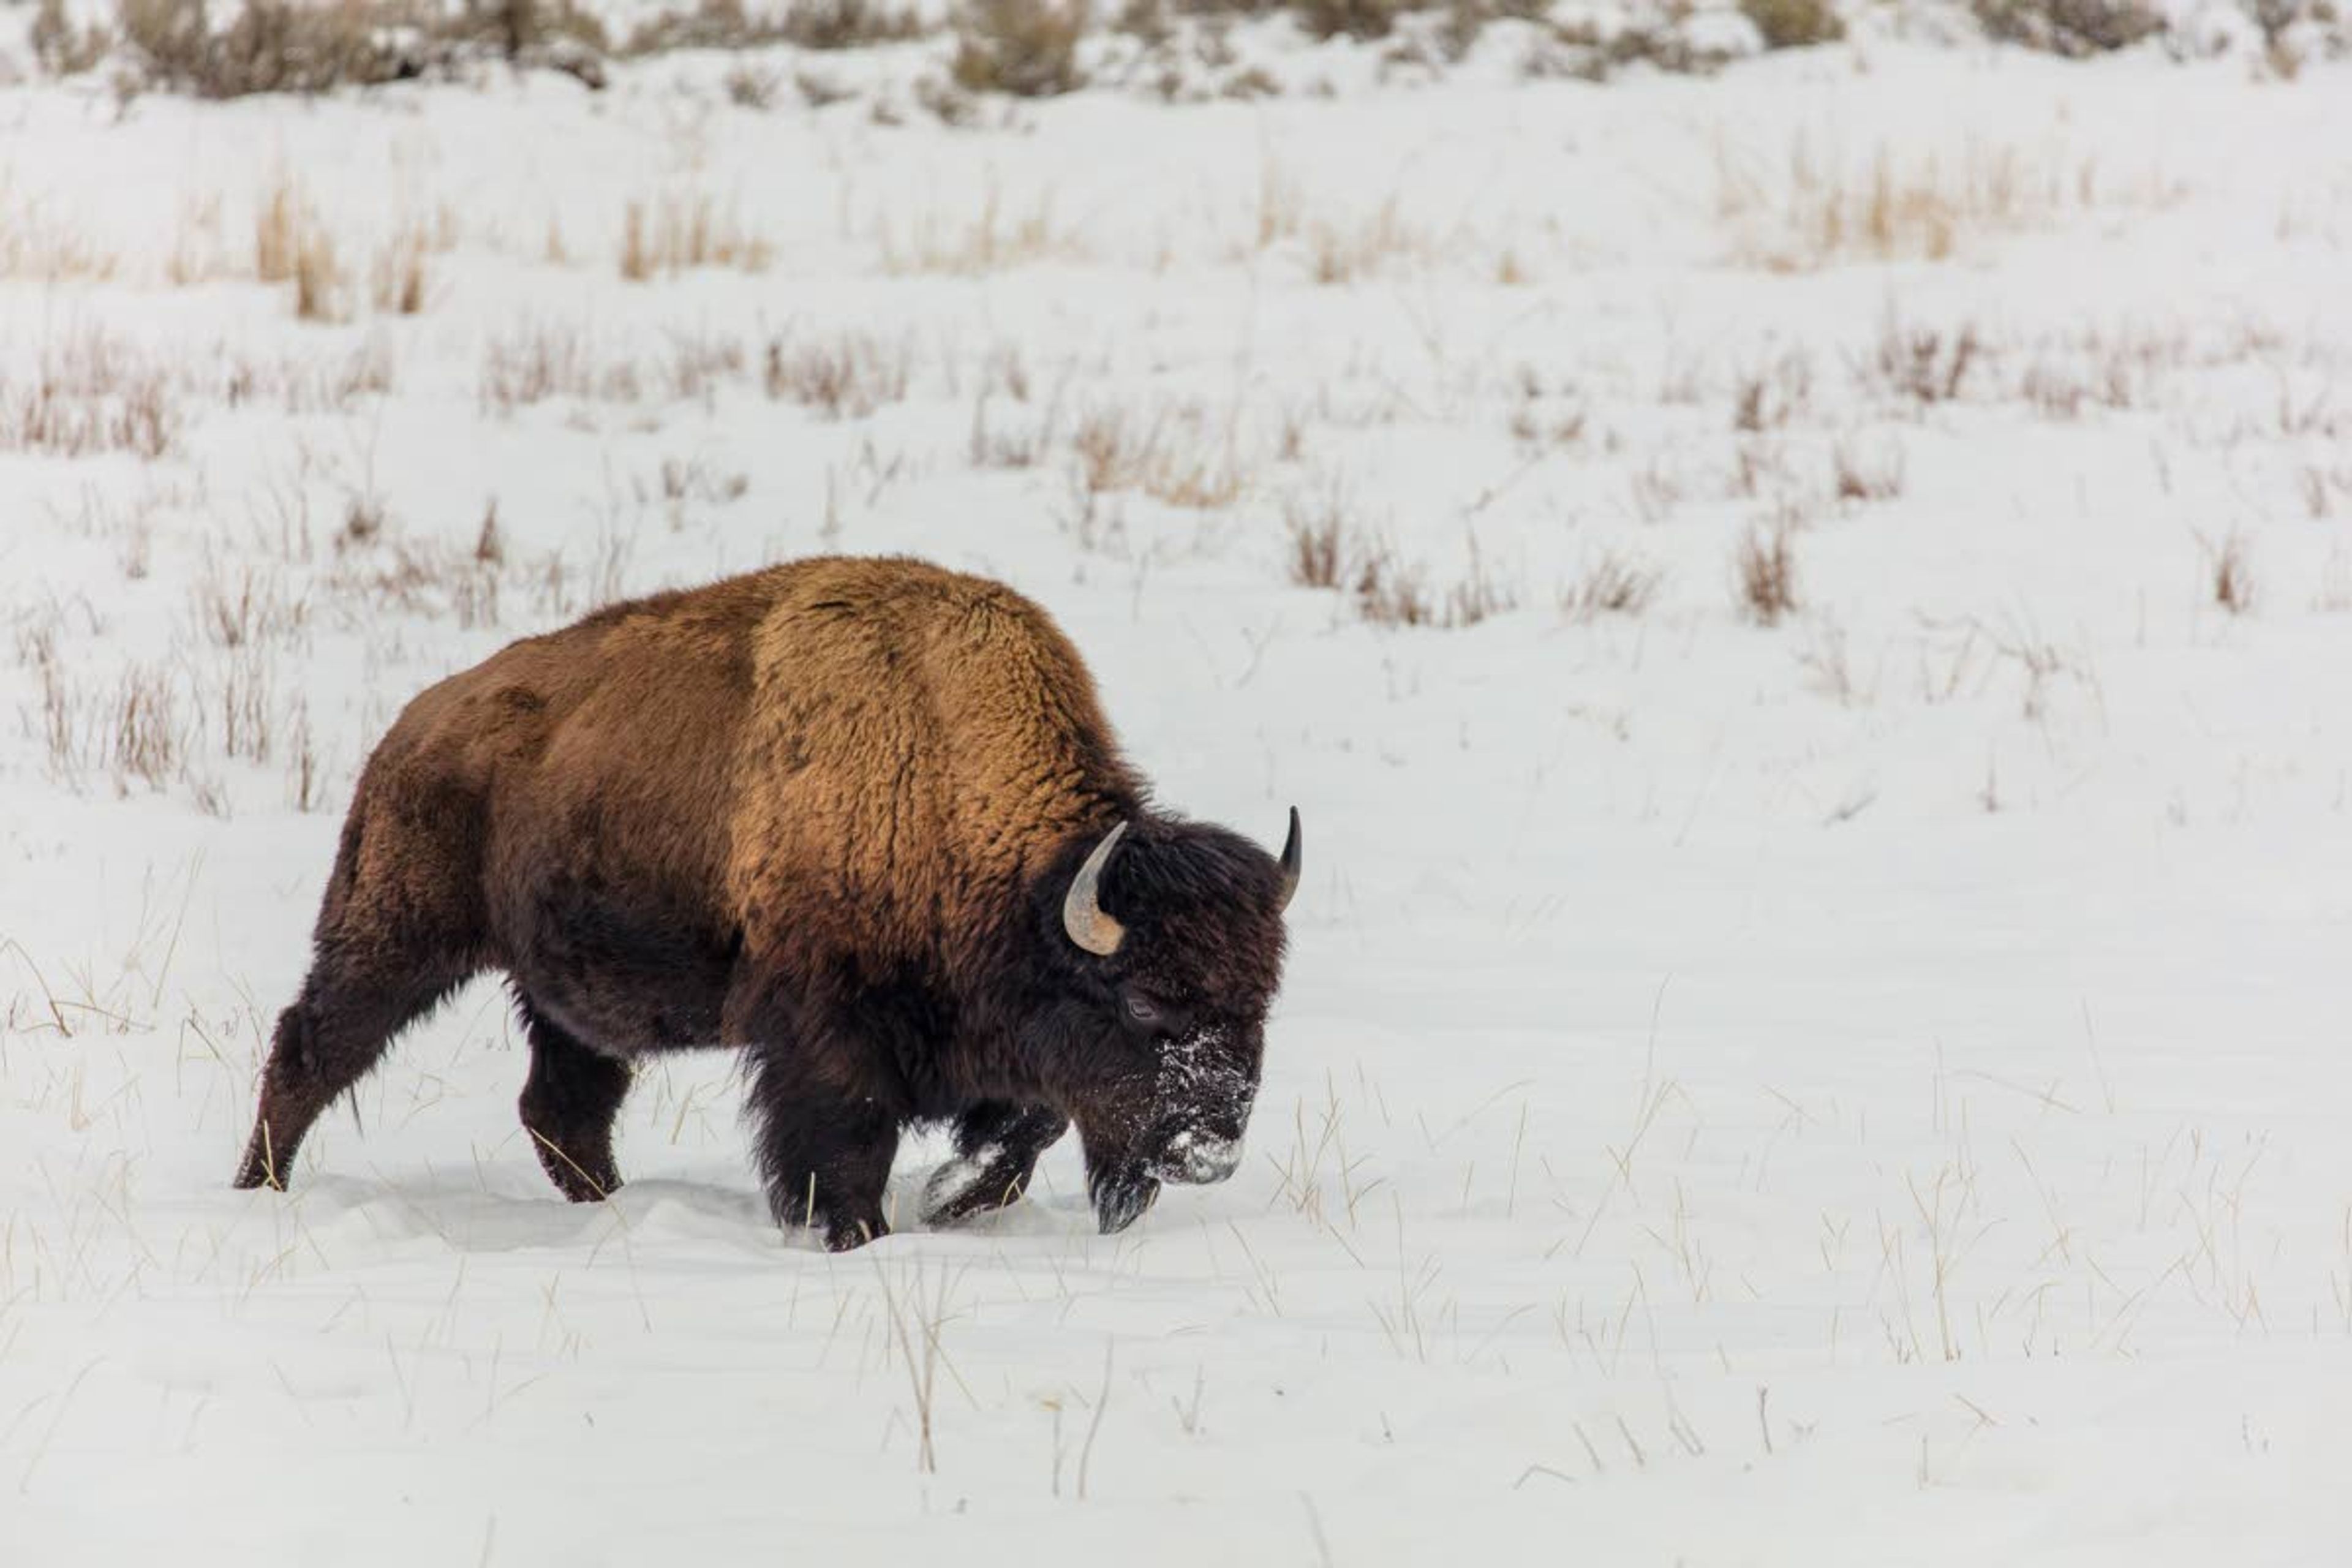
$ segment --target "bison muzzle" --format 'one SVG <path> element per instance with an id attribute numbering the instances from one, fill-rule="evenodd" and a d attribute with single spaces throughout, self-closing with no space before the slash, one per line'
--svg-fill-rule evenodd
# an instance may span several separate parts
<path id="1" fill-rule="evenodd" d="M 638 1058 L 662 1050 L 725 1046 L 743 1051 L 758 1157 L 772 1212 L 842 1249 L 886 1234 L 885 1192 L 898 1137 L 912 1123 L 950 1123 L 957 1156 L 927 1187 L 924 1219 L 942 1225 L 1018 1199 L 1043 1152 L 1075 1123 L 1100 1228 L 1120 1230 L 1150 1205 L 1162 1183 L 1218 1182 L 1234 1170 L 1256 1085 L 1302 849 L 1297 812 L 1278 858 L 1234 833 L 1158 810 L 1120 753 L 1077 652 L 1040 608 L 1003 585 L 908 560 L 822 558 L 610 607 L 559 632 L 518 642 L 412 700 L 362 769 L 320 912 L 308 978 L 278 1022 L 238 1186 L 283 1185 L 315 1119 L 378 1062 L 395 1036 L 480 972 L 505 972 L 531 1049 L 520 1117 L 544 1170 L 568 1199 L 591 1202 L 617 1188 L 613 1127 Z"/>

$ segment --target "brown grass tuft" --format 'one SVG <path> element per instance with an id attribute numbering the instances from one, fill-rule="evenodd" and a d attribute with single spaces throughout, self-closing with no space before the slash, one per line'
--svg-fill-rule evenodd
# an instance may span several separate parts
<path id="1" fill-rule="evenodd" d="M 104 765 L 114 774 L 119 790 L 126 791 L 131 780 L 159 791 L 176 774 L 186 758 L 192 730 L 179 685 L 165 668 L 135 665 L 123 671 L 106 710 L 101 750 Z"/>
<path id="2" fill-rule="evenodd" d="M 297 319 L 309 321 L 331 322 L 345 319 L 348 277 L 339 264 L 334 241 L 323 229 L 310 227 L 303 234 L 298 255 L 294 279 Z"/>
<path id="3" fill-rule="evenodd" d="M 1386 37 L 1392 30 L 1399 15 L 1417 8 L 1427 0 L 1290 0 L 1290 8 L 1300 28 L 1317 41 L 1340 37 L 1364 40 Z"/>
<path id="4" fill-rule="evenodd" d="M 1923 405 L 1953 401 L 1960 395 L 1970 372 L 1981 355 L 1982 344 L 1973 323 L 1966 323 L 1950 333 L 1932 328 L 1906 328 L 1891 316 L 1884 321 L 1870 361 L 1862 373 L 1864 381 L 1875 388 L 1905 397 Z"/>
<path id="5" fill-rule="evenodd" d="M 966 0 L 956 22 L 958 47 L 950 69 L 954 84 L 971 92 L 996 91 L 1022 97 L 1046 97 L 1069 92 L 1086 83 L 1075 55 L 1090 16 L 1087 0 Z"/>
<path id="6" fill-rule="evenodd" d="M 1314 510 L 1292 504 L 1286 504 L 1286 522 L 1290 542 L 1288 560 L 1290 579 L 1300 586 L 1330 590 L 1340 586 L 1346 570 L 1344 519 L 1337 503 Z"/>
<path id="7" fill-rule="evenodd" d="M 1603 552 L 1559 592 L 1559 604 L 1563 614 L 1573 622 L 1590 622 L 1603 615 L 1639 616 L 1650 605 L 1662 582 L 1660 570 L 1612 551 Z"/>
<path id="8" fill-rule="evenodd" d="M 800 403 L 830 419 L 867 417 L 880 405 L 903 400 L 908 393 L 912 354 L 906 342 L 888 346 L 870 335 L 845 333 L 830 341 L 793 344 L 780 337 L 768 342 L 764 358 L 764 387 L 770 399 Z"/>
<path id="9" fill-rule="evenodd" d="M 1219 437 L 1206 410 L 1196 404 L 1160 411 L 1140 424 L 1116 409 L 1096 409 L 1079 419 L 1070 443 L 1078 461 L 1078 479 L 1089 495 L 1134 488 L 1165 504 L 1190 510 L 1217 510 L 1232 504 L 1244 491 L 1244 479 L 1228 440 Z"/>
<path id="10" fill-rule="evenodd" d="M 1830 0 L 1738 0 L 1738 9 L 1757 28 L 1767 50 L 1802 47 L 1837 41 L 1845 36 L 1845 27 Z"/>
<path id="11" fill-rule="evenodd" d="M 1972 0 L 1971 8 L 1989 37 L 2074 58 L 2126 48 L 2166 29 L 2164 16 L 2138 0 Z"/>
<path id="12" fill-rule="evenodd" d="M 2234 617 L 2251 613 L 2256 603 L 2256 587 L 2252 569 L 2250 545 L 2235 526 L 2218 543 L 2200 534 L 2198 539 L 2206 557 L 2206 574 L 2211 602 Z"/>
<path id="13" fill-rule="evenodd" d="M 75 76 L 89 70 L 101 61 L 113 47 L 113 37 L 105 26 L 93 23 L 77 31 L 68 18 L 62 0 L 40 0 L 26 38 L 36 61 L 43 70 L 55 77 Z"/>
<path id="14" fill-rule="evenodd" d="M 1891 443 L 1866 456 L 1842 440 L 1833 447 L 1832 458 L 1834 493 L 1842 502 L 1885 501 L 1902 495 L 1906 480 L 1906 465 L 1902 447 Z"/>
<path id="15" fill-rule="evenodd" d="M 719 209 L 707 194 L 664 193 L 652 204 L 632 198 L 625 206 L 619 265 L 621 277 L 628 281 L 642 281 L 690 269 L 717 267 L 753 273 L 764 271 L 773 259 L 773 247 L 767 240 L 743 226 L 731 209 Z"/>
<path id="16" fill-rule="evenodd" d="M 373 264 L 372 294 L 375 309 L 380 312 L 412 316 L 423 312 L 426 290 L 426 257 L 430 239 L 421 227 L 409 226 L 397 233 L 378 251 Z"/>
<path id="17" fill-rule="evenodd" d="M 292 278 L 298 266 L 302 224 L 301 192 L 291 175 L 281 172 L 256 217 L 255 247 L 255 276 L 264 282 L 278 282 Z"/>
<path id="18" fill-rule="evenodd" d="M 1798 585 L 1792 527 L 1784 521 L 1751 528 L 1735 552 L 1735 583 L 1738 600 L 1743 614 L 1760 626 L 1772 626 L 1799 606 Z"/>
<path id="19" fill-rule="evenodd" d="M 1429 237 L 1405 224 L 1393 195 L 1368 218 L 1357 223 L 1316 222 L 1307 231 L 1310 272 L 1316 283 L 1328 286 L 1349 284 L 1377 273 L 1391 260 L 1428 254 L 1433 247 Z"/>
<path id="20" fill-rule="evenodd" d="M 763 113 L 773 107 L 783 81 L 781 70 L 739 62 L 730 68 L 723 79 L 723 86 L 730 101 L 739 107 Z"/>

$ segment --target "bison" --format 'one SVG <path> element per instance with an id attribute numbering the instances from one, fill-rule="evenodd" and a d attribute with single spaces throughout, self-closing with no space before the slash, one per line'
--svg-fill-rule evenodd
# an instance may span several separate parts
<path id="1" fill-rule="evenodd" d="M 278 1021 L 237 1186 L 282 1186 L 315 1119 L 381 1058 L 396 1035 L 480 972 L 505 972 L 531 1052 L 519 1114 L 542 1167 L 567 1199 L 593 1202 L 618 1187 L 612 1128 L 640 1056 L 717 1045 L 743 1051 L 758 1163 L 777 1221 L 815 1227 L 836 1251 L 887 1234 L 884 1192 L 899 1135 L 912 1123 L 950 1122 L 957 1156 L 927 1186 L 923 1218 L 943 1224 L 1017 1200 L 1043 1152 L 1075 1123 L 1099 1228 L 1119 1231 L 1152 1204 L 1161 1182 L 1213 1183 L 1232 1173 L 1260 1077 L 1265 1022 L 1286 956 L 1283 914 L 1301 875 L 1297 812 L 1278 858 L 1234 833 L 1160 811 L 1120 753 L 1078 652 L 1042 609 L 1003 584 L 908 559 L 816 558 L 607 607 L 562 630 L 519 641 L 413 700 L 363 766 L 317 921 L 309 976 Z"/>

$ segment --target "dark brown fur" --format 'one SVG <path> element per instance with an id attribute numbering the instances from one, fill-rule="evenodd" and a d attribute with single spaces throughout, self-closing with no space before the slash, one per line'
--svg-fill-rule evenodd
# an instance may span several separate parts
<path id="1" fill-rule="evenodd" d="M 880 1198 L 901 1127 L 952 1118 L 964 1166 L 930 1207 L 943 1220 L 1018 1197 L 1040 1152 L 1076 1121 L 1102 1224 L 1115 1229 L 1148 1205 L 1160 1177 L 1208 1180 L 1181 1151 L 1238 1140 L 1257 1079 L 1265 1011 L 1280 977 L 1284 891 L 1272 857 L 1230 833 L 1156 814 L 1116 745 L 1078 654 L 1041 609 L 1003 585 L 907 560 L 815 559 L 609 608 L 560 632 L 520 641 L 415 699 L 362 770 L 317 925 L 312 972 L 279 1021 L 239 1185 L 280 1184 L 319 1112 L 374 1065 L 397 1032 L 483 969 L 509 975 L 533 1053 L 520 1113 L 548 1173 L 569 1197 L 591 1200 L 617 1185 L 611 1130 L 637 1054 L 718 1044 L 746 1049 L 763 1174 L 780 1218 L 820 1225 L 837 1247 L 885 1231 Z M 1130 826 L 1101 880 L 1101 904 L 1129 933 L 1108 959 L 1080 951 L 1061 930 L 1060 898 L 1087 850 L 1120 821 Z M 1148 1025 L 1132 1014 L 1137 996 L 1163 1004 Z"/>

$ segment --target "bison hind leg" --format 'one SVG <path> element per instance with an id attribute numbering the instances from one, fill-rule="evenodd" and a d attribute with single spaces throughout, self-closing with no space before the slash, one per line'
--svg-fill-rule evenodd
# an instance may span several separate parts
<path id="1" fill-rule="evenodd" d="M 1017 1202 L 1028 1189 L 1037 1160 L 1068 1129 L 1067 1118 L 1048 1107 L 985 1100 L 967 1109 L 956 1118 L 954 1135 L 957 1156 L 933 1173 L 925 1187 L 923 1216 L 927 1226 L 948 1226 Z"/>
<path id="2" fill-rule="evenodd" d="M 603 1201 L 623 1184 L 613 1150 L 614 1125 L 634 1077 L 628 1063 L 598 1051 L 556 1024 L 519 993 L 519 1003 L 531 1052 L 531 1067 L 518 1106 L 521 1124 L 546 1174 L 570 1203 Z"/>

